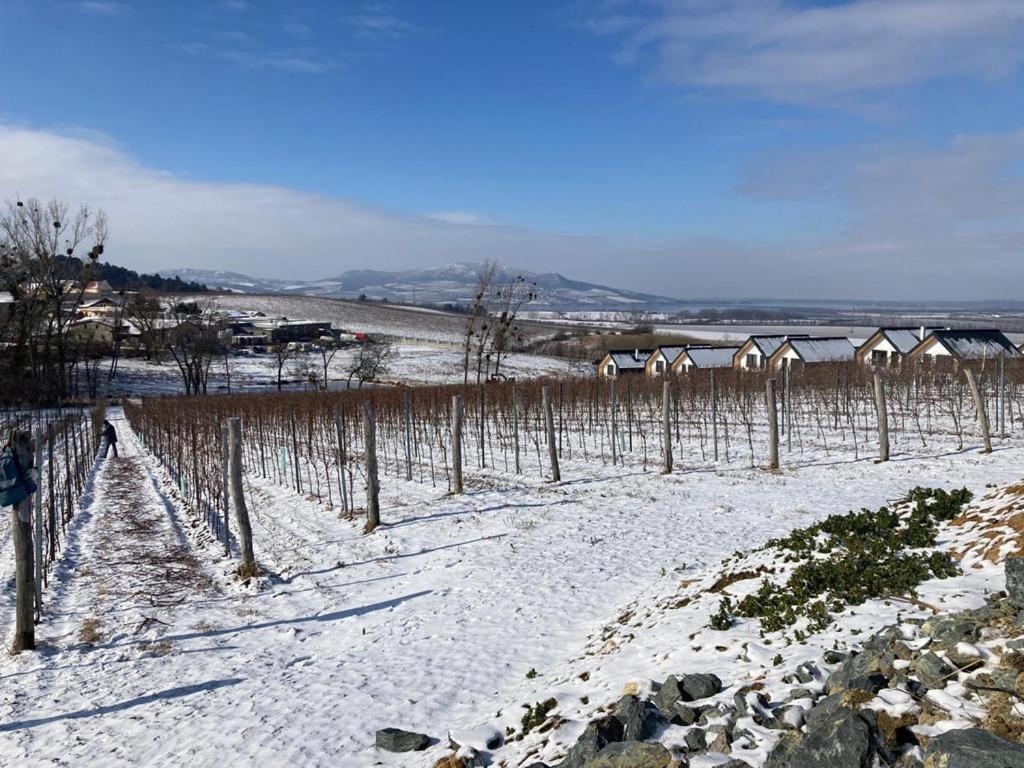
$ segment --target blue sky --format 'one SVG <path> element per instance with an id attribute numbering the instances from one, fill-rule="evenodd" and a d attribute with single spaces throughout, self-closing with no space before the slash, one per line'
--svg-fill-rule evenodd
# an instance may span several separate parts
<path id="1" fill-rule="evenodd" d="M 456 260 L 496 256 L 511 266 L 544 269 L 680 296 L 752 295 L 855 296 L 870 290 L 865 270 L 896 265 L 902 273 L 885 286 L 886 298 L 1007 297 L 1006 271 L 1024 277 L 1021 163 L 1024 156 L 1024 4 L 1014 0 L 856 0 L 816 3 L 781 0 L 571 0 L 567 2 L 345 2 L 0 0 L 0 67 L 7 75 L 0 110 L 0 188 L 5 198 L 28 194 L 102 205 L 111 216 L 111 259 L 146 269 L 176 266 L 224 267 L 271 276 L 323 277 L 349 268 L 429 266 Z M 991 271 L 951 289 L 949 279 L 965 259 Z"/>

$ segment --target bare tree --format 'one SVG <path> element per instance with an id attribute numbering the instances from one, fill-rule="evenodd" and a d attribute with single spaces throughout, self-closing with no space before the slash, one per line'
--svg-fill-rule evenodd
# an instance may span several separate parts
<path id="1" fill-rule="evenodd" d="M 347 384 L 350 388 L 353 379 L 358 380 L 360 389 L 365 381 L 373 381 L 386 372 L 397 354 L 391 342 L 386 340 L 370 340 L 360 345 L 350 365 Z"/>
<path id="2" fill-rule="evenodd" d="M 502 358 L 511 345 L 521 343 L 523 339 L 520 327 L 517 323 L 518 314 L 525 305 L 536 298 L 536 283 L 528 283 L 522 275 L 518 275 L 501 286 L 496 290 L 497 309 L 493 314 L 489 324 L 492 329 L 491 351 L 487 358 L 494 357 L 494 376 L 499 375 Z"/>
<path id="3" fill-rule="evenodd" d="M 478 359 L 478 379 L 480 366 L 479 359 L 483 353 L 486 337 L 489 333 L 488 326 L 488 313 L 487 306 L 491 284 L 498 270 L 499 266 L 497 262 L 492 260 L 484 263 L 478 275 L 478 279 L 473 302 L 468 313 L 464 339 L 463 352 L 464 385 L 468 383 L 470 355 L 475 342 Z"/>
<path id="4" fill-rule="evenodd" d="M 125 304 L 124 315 L 139 331 L 139 343 L 142 347 L 148 360 L 153 362 L 160 363 L 166 350 L 167 340 L 166 328 L 167 324 L 160 301 L 156 294 L 149 291 L 141 291 L 130 298 Z"/>
<path id="5" fill-rule="evenodd" d="M 317 390 L 321 389 L 321 377 L 322 370 L 318 362 L 313 359 L 303 356 L 299 356 L 292 361 L 289 374 L 292 378 L 305 383 L 309 385 L 312 390 Z"/>
<path id="6" fill-rule="evenodd" d="M 110 365 L 108 375 L 108 381 L 112 381 L 116 374 L 122 346 L 126 331 L 125 327 L 126 301 L 125 292 L 122 288 L 117 294 L 118 298 L 115 306 L 114 319 L 114 331 Z"/>
<path id="7" fill-rule="evenodd" d="M 217 322 L 209 302 L 177 302 L 172 306 L 168 316 L 172 327 L 168 330 L 168 348 L 181 373 L 187 394 L 206 394 L 210 365 L 220 350 Z"/>
<path id="8" fill-rule="evenodd" d="M 289 342 L 281 341 L 277 341 L 271 344 L 270 349 L 271 356 L 270 365 L 276 372 L 276 386 L 278 391 L 281 391 L 283 387 L 283 373 L 287 364 L 296 358 L 298 353 L 297 347 Z"/>
<path id="9" fill-rule="evenodd" d="M 57 200 L 44 204 L 34 199 L 7 203 L 6 210 L 0 213 L 0 265 L 4 280 L 17 301 L 16 333 L 7 361 L 13 372 L 27 371 L 42 396 L 62 397 L 69 389 L 67 332 L 73 320 L 84 290 L 84 280 L 102 253 L 107 236 L 106 216 L 101 210 L 94 213 L 84 206 L 72 215 L 67 205 Z M 84 264 L 74 255 L 91 241 Z"/>
<path id="10" fill-rule="evenodd" d="M 328 389 L 329 375 L 330 366 L 334 358 L 342 348 L 342 344 L 336 339 L 321 338 L 317 348 L 322 360 L 322 366 L 323 376 L 322 381 L 324 390 Z"/>

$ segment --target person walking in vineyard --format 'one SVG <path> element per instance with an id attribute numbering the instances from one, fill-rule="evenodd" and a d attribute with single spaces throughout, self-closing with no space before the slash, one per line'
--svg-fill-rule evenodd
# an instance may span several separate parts
<path id="1" fill-rule="evenodd" d="M 104 419 L 102 435 L 105 443 L 104 458 L 106 458 L 111 448 L 113 448 L 114 459 L 118 457 L 117 442 L 117 434 L 112 424 L 108 421 Z"/>

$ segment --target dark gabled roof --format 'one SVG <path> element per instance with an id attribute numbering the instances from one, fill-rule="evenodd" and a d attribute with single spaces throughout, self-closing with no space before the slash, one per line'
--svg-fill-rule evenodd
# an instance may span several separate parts
<path id="1" fill-rule="evenodd" d="M 751 335 L 747 340 L 755 345 L 765 358 L 770 357 L 789 339 L 807 337 L 807 334 L 780 334 L 778 335 Z"/>
<path id="2" fill-rule="evenodd" d="M 921 344 L 933 339 L 944 346 L 953 356 L 962 359 L 974 359 L 997 358 L 1001 356 L 1015 358 L 1020 357 L 1020 351 L 999 329 L 971 329 L 961 330 L 941 329 L 932 331 Z"/>
<path id="3" fill-rule="evenodd" d="M 907 354 L 922 341 L 921 327 L 897 326 L 891 327 L 881 327 L 872 333 L 860 348 L 865 347 L 869 341 L 879 335 L 889 341 L 899 354 Z M 925 334 L 938 329 L 935 327 L 924 327 Z"/>
<path id="4" fill-rule="evenodd" d="M 643 369 L 652 350 L 612 350 L 608 353 L 617 367 L 621 370 Z"/>
<path id="5" fill-rule="evenodd" d="M 659 346 L 656 351 L 660 351 L 667 361 L 668 366 L 672 366 L 682 353 L 689 348 L 685 345 L 673 346 Z"/>
<path id="6" fill-rule="evenodd" d="M 814 363 L 833 362 L 853 359 L 855 351 L 853 343 L 847 337 L 792 337 L 787 341 L 790 346 L 804 363 Z"/>

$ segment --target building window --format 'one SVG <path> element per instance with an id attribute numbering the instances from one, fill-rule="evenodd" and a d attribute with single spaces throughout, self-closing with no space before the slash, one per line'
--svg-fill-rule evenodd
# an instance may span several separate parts
<path id="1" fill-rule="evenodd" d="M 886 365 L 888 361 L 888 354 L 885 350 L 873 349 L 871 355 L 871 362 L 875 365 Z"/>
<path id="2" fill-rule="evenodd" d="M 760 357 L 755 353 L 749 353 L 746 357 L 746 367 L 752 369 L 756 369 L 760 368 Z"/>
<path id="3" fill-rule="evenodd" d="M 616 374 L 616 367 L 614 363 L 609 363 L 606 369 L 606 375 L 613 378 Z"/>
<path id="4" fill-rule="evenodd" d="M 665 369 L 665 360 L 656 360 L 654 366 L 655 373 L 659 374 L 664 373 Z"/>

